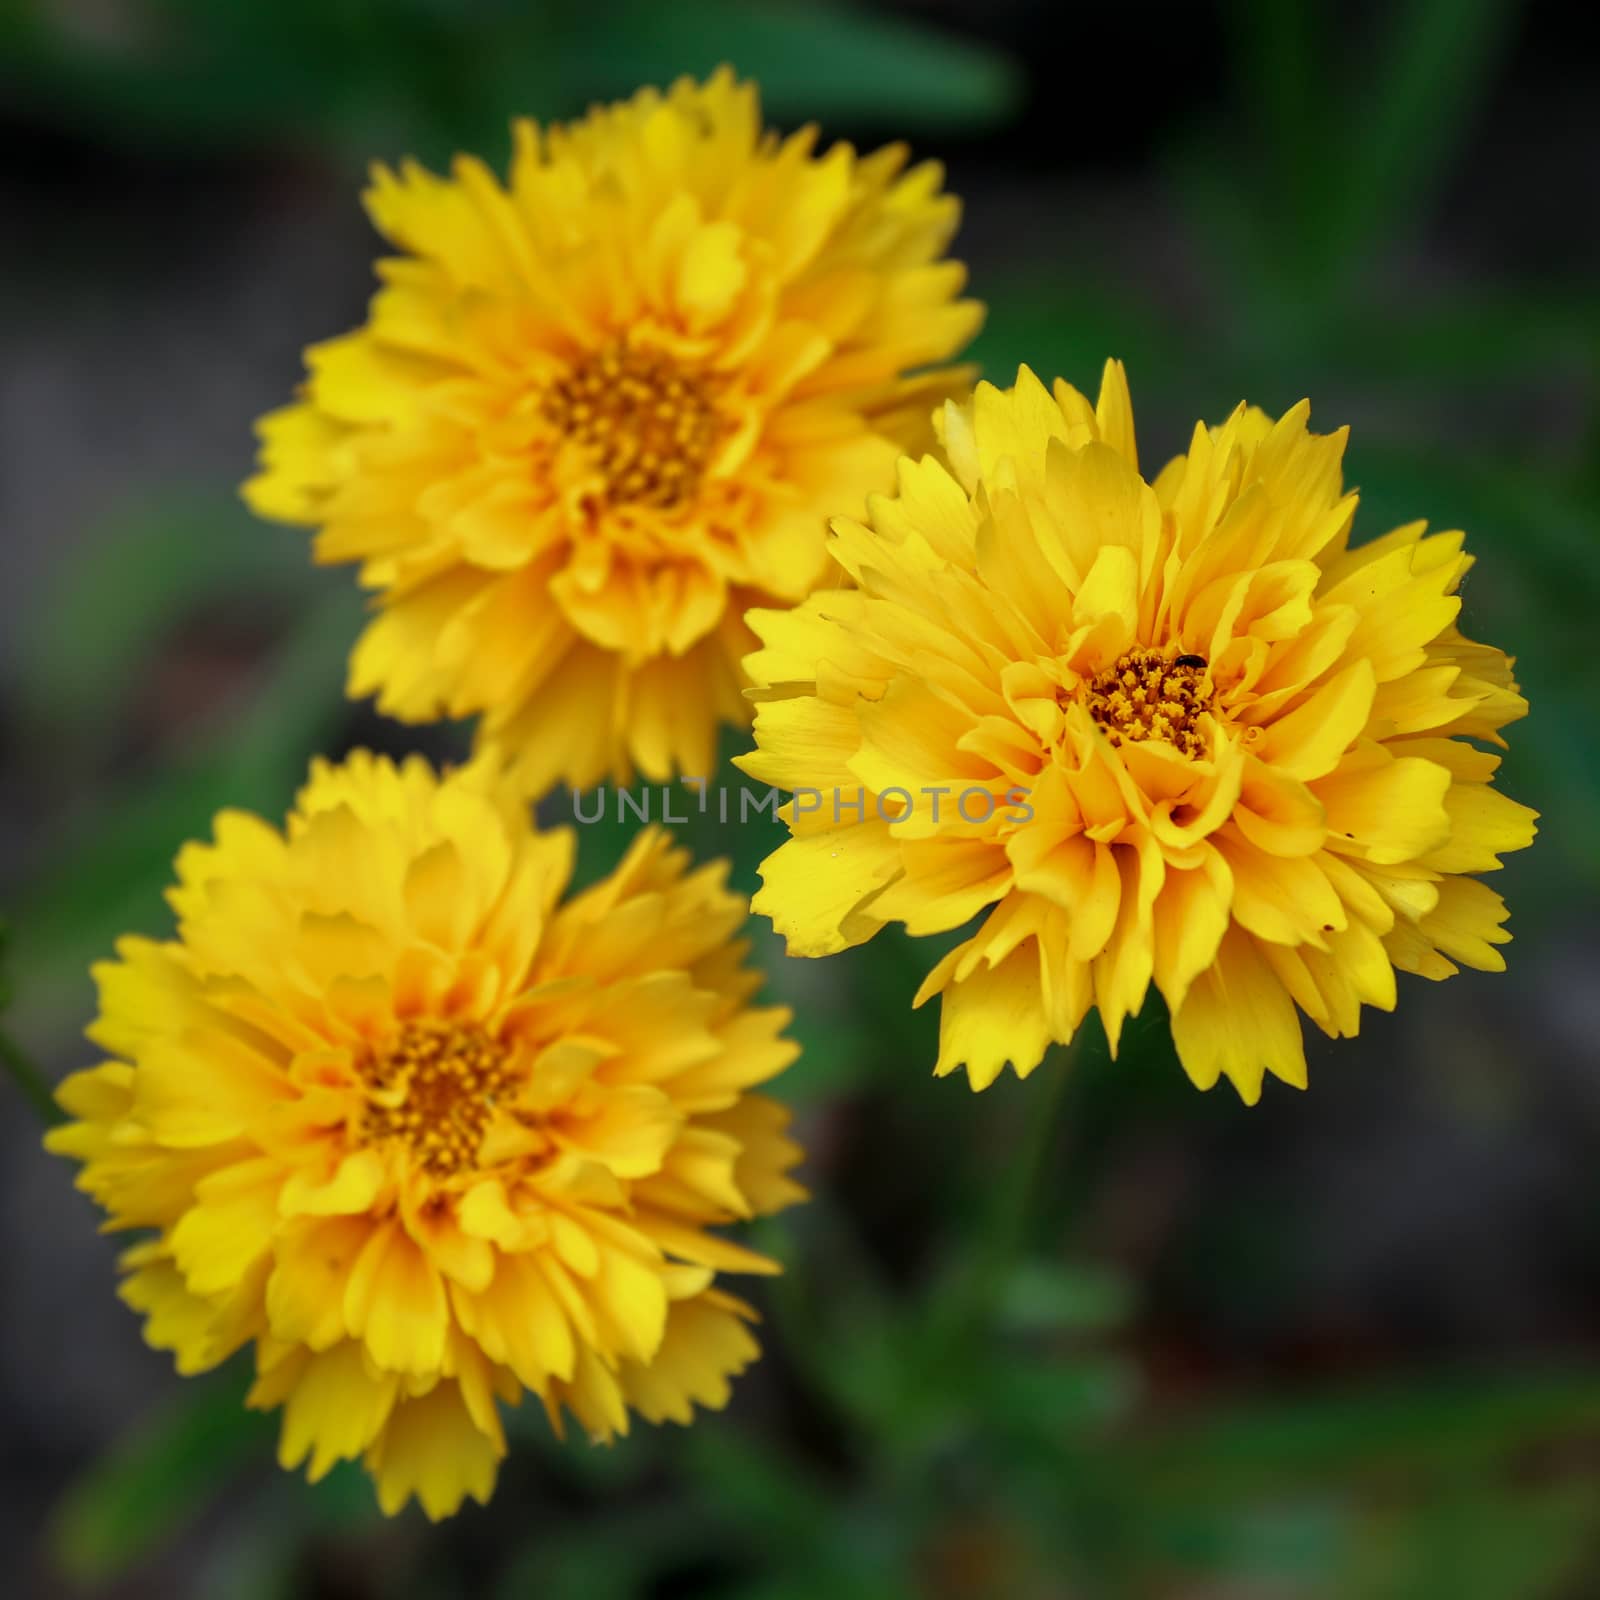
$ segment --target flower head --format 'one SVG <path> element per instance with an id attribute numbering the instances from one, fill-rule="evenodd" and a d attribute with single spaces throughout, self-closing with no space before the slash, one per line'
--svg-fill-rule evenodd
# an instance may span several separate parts
<path id="1" fill-rule="evenodd" d="M 60 1102 L 77 1120 L 48 1135 L 49 1146 L 84 1163 L 78 1183 L 109 1213 L 109 1227 L 150 1231 L 123 1256 L 123 1297 L 185 1374 L 206 1369 L 253 1342 L 258 1376 L 250 1404 L 284 1409 L 280 1461 L 318 1478 L 340 1459 L 363 1456 L 389 1512 L 414 1494 L 435 1518 L 490 1493 L 504 1442 L 497 1404 L 534 1391 L 558 1427 L 565 1407 L 597 1438 L 627 1431 L 629 1414 L 688 1422 L 693 1405 L 722 1406 L 730 1379 L 756 1356 L 748 1307 L 715 1285 L 718 1271 L 776 1271 L 770 1261 L 707 1230 L 799 1199 L 784 1110 L 751 1090 L 792 1059 L 783 1011 L 747 1005 L 759 981 L 732 940 L 747 914 L 714 866 L 691 872 L 659 831 L 642 834 L 612 877 L 562 904 L 573 845 L 569 833 L 539 833 L 472 768 L 440 780 L 417 758 L 399 767 L 359 753 L 341 767 L 317 762 L 283 833 L 242 812 L 219 815 L 213 843 L 188 845 L 178 859 L 175 942 L 128 939 L 98 972 L 102 1010 L 90 1036 L 114 1058 L 63 1083 Z"/>
<path id="2" fill-rule="evenodd" d="M 440 179 L 409 163 L 397 175 L 380 167 L 366 201 L 374 223 L 405 255 L 386 262 L 366 326 L 308 351 L 309 376 L 298 402 L 263 419 L 262 469 L 245 494 L 262 515 L 318 527 L 317 560 L 358 563 L 380 609 L 353 654 L 348 687 L 403 720 L 480 715 L 479 736 L 525 788 L 711 772 L 718 722 L 747 722 L 739 660 L 756 643 L 741 620 L 750 604 L 793 604 L 826 576 L 825 517 L 891 485 L 897 454 L 920 445 L 931 405 L 966 380 L 956 369 L 917 372 L 958 352 L 982 319 L 958 263 L 941 258 L 959 214 L 933 163 L 906 170 L 902 145 L 863 158 L 843 144 L 818 155 L 814 126 L 785 139 L 763 132 L 756 89 L 725 70 L 547 129 L 519 122 L 507 186 L 471 157 Z"/>
<path id="3" fill-rule="evenodd" d="M 1008 392 L 987 385 L 940 417 L 945 460 L 901 461 L 898 496 L 870 502 L 870 522 L 837 521 L 830 548 L 858 588 L 817 594 L 791 612 L 755 613 L 756 751 L 739 763 L 758 778 L 805 793 L 788 809 L 793 837 L 767 860 L 757 901 L 797 954 L 822 955 L 866 939 L 891 920 L 920 936 L 982 923 L 932 970 L 916 1001 L 942 994 L 940 1074 L 964 1064 L 975 1089 L 989 1085 L 1008 1060 L 1025 1076 L 1096 1007 L 1113 1048 L 1153 982 L 1167 1001 L 1180 1060 L 1201 1088 L 1226 1075 L 1253 1102 L 1266 1072 L 1303 1086 L 1306 1067 L 1297 1006 L 1329 1036 L 1355 1035 L 1361 1006 L 1393 1007 L 1396 969 L 1441 979 L 1465 965 L 1499 971 L 1504 902 L 1473 875 L 1531 841 L 1535 814 L 1491 787 L 1499 728 L 1525 713 L 1507 657 L 1457 631 L 1463 536 L 1410 524 L 1354 549 L 1347 543 L 1357 497 L 1342 490 L 1344 434 L 1312 435 L 1304 402 L 1276 421 L 1243 406 L 1148 483 L 1140 477 L 1125 375 L 1108 363 L 1097 406 L 1060 381 L 1052 394 L 1025 368 Z"/>

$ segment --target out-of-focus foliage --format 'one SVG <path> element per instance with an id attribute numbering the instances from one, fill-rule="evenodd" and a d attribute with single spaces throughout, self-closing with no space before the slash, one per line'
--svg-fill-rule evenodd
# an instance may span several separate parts
<path id="1" fill-rule="evenodd" d="M 80 1583 L 92 1583 L 122 1571 L 186 1523 L 216 1492 L 218 1483 L 271 1448 L 273 1428 L 266 1417 L 244 1409 L 245 1384 L 224 1378 L 209 1380 L 122 1441 L 78 1483 L 60 1505 L 51 1534 L 64 1573 Z"/>
<path id="2" fill-rule="evenodd" d="M 32 1033 L 42 1017 L 88 1013 L 87 967 L 124 932 L 161 932 L 167 925 L 162 896 L 178 846 L 207 832 L 214 812 L 229 805 L 281 811 L 304 774 L 309 752 L 323 748 L 344 714 L 336 692 L 360 609 L 359 598 L 309 583 L 230 501 L 183 497 L 148 508 L 97 538 L 19 640 L 18 720 L 68 773 L 106 749 L 141 757 L 127 776 L 114 773 L 95 782 L 93 803 L 66 824 L 37 877 L 16 902 L 15 917 L 28 933 L 14 960 L 20 1010 Z M 185 708 L 174 727 L 163 726 L 156 700 Z"/>
<path id="3" fill-rule="evenodd" d="M 31 1060 L 15 1043 L 5 1029 L 5 1018 L 14 990 L 8 967 L 10 932 L 5 922 L 0 919 L 0 1071 L 9 1074 L 36 1113 L 48 1122 L 55 1120 L 57 1113 L 48 1085 Z"/>
<path id="4" fill-rule="evenodd" d="M 239 1374 L 184 1388 L 70 1490 L 49 1532 L 59 1568 L 87 1584 L 135 1569 L 228 1498 L 236 1534 L 209 1551 L 195 1592 L 288 1600 L 329 1548 L 359 1560 L 365 1594 L 602 1600 L 687 1594 L 770 1600 L 1103 1596 L 1139 1600 L 1561 1600 L 1598 1591 L 1600 1367 L 1404 1370 L 1270 1391 L 1163 1375 L 1146 1361 L 1138 1274 L 1103 1267 L 1079 1211 L 1101 1162 L 1134 1123 L 1214 1128 L 1242 1111 L 1183 1085 L 1149 1017 L 1110 1064 L 1097 1029 L 1025 1084 L 1004 1080 L 977 1102 L 958 1083 L 926 1084 L 938 1019 L 907 1007 L 927 957 L 889 936 L 823 964 L 788 962 L 760 928 L 758 950 L 806 1048 L 780 1089 L 804 1113 L 818 1199 L 759 1241 L 789 1264 L 763 1298 L 769 1356 L 726 1416 L 634 1436 L 612 1451 L 556 1442 L 525 1408 L 495 1504 L 438 1532 L 380 1522 L 355 1471 L 310 1489 L 270 1468 L 268 1430 L 238 1408 Z M 1417 290 L 1394 265 L 1416 242 L 1501 65 L 1516 9 L 1497 0 L 1412 0 L 1370 15 L 1359 51 L 1342 48 L 1340 8 L 1236 0 L 1226 113 L 1169 149 L 1158 181 L 1206 269 L 1178 301 L 1085 256 L 1046 260 L 1018 239 L 975 286 L 992 310 L 976 355 L 1003 382 L 1019 362 L 1087 384 L 1109 353 L 1126 360 L 1142 416 L 1223 416 L 1242 396 L 1277 410 L 1310 393 L 1322 427 L 1354 396 L 1391 425 L 1357 428 L 1348 459 L 1369 536 L 1417 516 L 1464 528 L 1481 563 L 1465 593 L 1472 631 L 1514 649 L 1534 714 L 1512 730 L 1505 789 L 1545 811 L 1540 844 L 1508 872 L 1517 965 L 1600 879 L 1600 660 L 1590 640 L 1600 601 L 1600 301 L 1589 282 L 1518 279 Z M 914 11 L 799 0 L 559 0 L 451 5 L 439 0 L 150 0 L 71 5 L 23 0 L 0 13 L 0 78 L 25 114 L 121 144 L 295 157 L 347 174 L 372 156 L 504 150 L 509 115 L 555 116 L 724 59 L 761 80 L 772 118 L 911 134 L 926 151 L 1019 113 L 1022 75 L 1001 52 L 922 26 Z M 86 968 L 121 932 L 159 930 L 172 853 L 224 804 L 280 814 L 311 753 L 357 737 L 407 749 L 415 733 L 352 717 L 337 693 L 360 602 L 234 508 L 224 486 L 175 485 L 171 494 L 100 530 L 18 642 L 17 722 L 53 814 L 45 843 L 8 905 L 0 1007 L 20 1040 L 59 1045 L 91 1012 Z M 1293 1218 L 1251 1217 L 1247 1242 L 1199 1231 L 1240 1304 L 1288 1293 Z M 762 818 L 734 828 L 675 788 L 675 824 L 701 858 L 730 853 L 743 888 L 779 833 Z M 1509 396 L 1578 395 L 1579 428 L 1560 437 L 1503 428 Z M 608 871 L 632 828 L 611 798 L 606 822 L 580 829 L 582 879 Z M 1141 436 L 1147 470 L 1186 441 Z M 464 748 L 449 728 L 428 736 L 435 756 Z"/>
<path id="5" fill-rule="evenodd" d="M 19 0 L 0 21 L 0 70 L 25 100 L 52 117 L 116 120 L 136 137 L 181 144 L 310 144 L 358 166 L 398 150 L 441 161 L 458 149 L 501 150 L 513 113 L 557 119 L 685 73 L 704 76 L 723 61 L 761 82 L 768 114 L 785 123 L 858 117 L 911 132 L 992 124 L 1016 106 L 1021 81 L 1015 67 L 1001 54 L 841 0 L 674 0 L 576 0 L 448 5 L 431 0 L 290 0 L 234 6 L 207 0 L 150 0 L 92 7 Z"/>

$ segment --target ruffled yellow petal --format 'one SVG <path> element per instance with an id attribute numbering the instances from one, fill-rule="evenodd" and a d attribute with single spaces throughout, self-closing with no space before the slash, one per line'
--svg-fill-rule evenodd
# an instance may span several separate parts
<path id="1" fill-rule="evenodd" d="M 456 1383 L 442 1380 L 421 1397 L 403 1399 L 395 1406 L 379 1436 L 366 1452 L 365 1462 L 376 1483 L 379 1503 L 386 1514 L 394 1515 L 414 1496 L 430 1520 L 436 1521 L 453 1514 L 467 1497 L 486 1504 L 492 1493 L 504 1445 L 477 1427 Z"/>
<path id="2" fill-rule="evenodd" d="M 1203 1087 L 1226 1076 L 1252 1101 L 1268 1073 L 1304 1085 L 1299 1011 L 1331 1036 L 1355 1035 L 1363 1006 L 1394 1007 L 1397 968 L 1440 979 L 1463 964 L 1498 966 L 1503 907 L 1469 878 L 1532 840 L 1534 814 L 1492 788 L 1496 759 L 1473 746 L 1525 712 L 1506 657 L 1459 634 L 1463 536 L 1411 523 L 1363 546 L 1349 544 L 1356 501 L 1341 482 L 1345 434 L 1314 435 L 1304 401 L 1276 420 L 1243 405 L 1148 482 L 1141 477 L 1126 375 L 1109 362 L 1096 404 L 1060 380 L 1050 391 L 1025 367 L 1008 391 L 985 384 L 935 416 L 943 456 L 901 462 L 898 496 L 872 499 L 865 520 L 837 520 L 830 549 L 853 587 L 753 619 L 766 647 L 751 654 L 756 748 L 739 765 L 795 795 L 780 813 L 793 836 L 766 860 L 756 903 L 797 955 L 830 955 L 897 921 L 912 935 L 943 932 L 983 915 L 978 931 L 935 965 L 914 1001 L 943 996 L 937 1072 L 961 1068 L 982 1089 L 1009 1063 L 1024 1075 L 1098 1009 L 1113 1054 L 1153 981 L 1166 999 L 1182 1063 Z"/>
<path id="3" fill-rule="evenodd" d="M 893 487 L 898 456 L 930 442 L 929 413 L 971 381 L 967 370 L 944 366 L 982 322 L 960 266 L 943 258 L 960 210 L 932 164 L 905 171 L 902 146 L 861 157 L 844 144 L 819 153 L 814 127 L 784 140 L 762 135 L 756 90 L 722 75 L 596 110 L 570 126 L 518 125 L 508 183 L 468 157 L 439 177 L 412 163 L 376 170 L 365 201 L 373 222 L 397 247 L 363 328 L 308 349 L 302 402 L 262 419 L 260 470 L 243 492 L 260 515 L 313 526 L 320 562 L 356 562 L 380 609 L 353 652 L 348 689 L 403 720 L 478 716 L 478 744 L 525 789 L 710 773 L 720 723 L 747 723 L 744 611 L 799 601 L 827 576 L 826 518 L 863 512 L 867 495 Z"/>
<path id="4" fill-rule="evenodd" d="M 803 1199 L 783 1108 L 750 1092 L 794 1059 L 785 1010 L 750 1007 L 761 977 L 744 965 L 745 903 L 726 888 L 727 863 L 696 869 L 663 831 L 645 830 L 612 875 L 563 903 L 574 838 L 535 831 L 524 798 L 484 759 L 441 779 L 420 759 L 397 764 L 359 752 L 340 765 L 318 760 L 282 831 L 232 813 L 180 859 L 177 938 L 163 945 L 132 939 L 98 973 L 106 1010 L 93 1032 L 121 1057 L 66 1079 L 58 1095 L 71 1120 L 47 1135 L 50 1148 L 82 1164 L 78 1182 L 119 1225 L 149 1232 L 122 1260 L 122 1296 L 183 1373 L 204 1371 L 254 1342 L 258 1375 L 248 1403 L 284 1412 L 279 1460 L 318 1479 L 338 1461 L 363 1457 L 387 1511 L 415 1497 L 434 1518 L 489 1493 L 505 1442 L 498 1408 L 532 1390 L 558 1427 L 565 1406 L 597 1437 L 625 1432 L 631 1408 L 659 1421 L 725 1400 L 728 1378 L 755 1356 L 742 1309 L 713 1286 L 718 1272 L 775 1272 L 776 1264 L 711 1230 Z M 352 408 L 365 395 L 348 367 Z"/>

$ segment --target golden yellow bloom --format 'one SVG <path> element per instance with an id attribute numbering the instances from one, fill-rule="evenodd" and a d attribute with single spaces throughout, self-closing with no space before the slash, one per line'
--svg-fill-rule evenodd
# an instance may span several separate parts
<path id="1" fill-rule="evenodd" d="M 762 130 L 757 90 L 722 70 L 701 86 L 686 80 L 549 130 L 518 122 L 508 186 L 470 157 L 441 179 L 413 165 L 377 172 L 366 202 L 375 226 L 406 255 L 381 264 L 383 283 L 363 329 L 311 349 L 301 401 L 262 420 L 262 469 L 245 493 L 261 515 L 319 527 L 317 560 L 358 563 L 380 609 L 352 656 L 348 691 L 407 721 L 481 714 L 479 736 L 529 792 L 632 775 L 710 774 L 719 722 L 748 723 L 739 660 L 756 643 L 741 620 L 750 604 L 793 604 L 825 577 L 825 517 L 891 485 L 899 451 L 922 446 L 929 408 L 971 378 L 953 369 L 909 375 L 960 350 L 982 320 L 959 263 L 942 259 L 960 211 L 934 163 L 907 170 L 903 145 L 860 158 L 845 144 L 816 155 L 814 126 L 782 140 Z"/>
<path id="2" fill-rule="evenodd" d="M 489 1495 L 505 1445 L 496 1403 L 534 1391 L 559 1429 L 563 1406 L 596 1438 L 627 1432 L 629 1412 L 687 1423 L 693 1405 L 721 1407 L 732 1376 L 756 1356 L 748 1306 L 714 1285 L 717 1271 L 774 1272 L 772 1262 L 706 1230 L 803 1197 L 786 1173 L 798 1157 L 781 1106 L 750 1091 L 793 1059 L 784 1010 L 748 1007 L 759 980 L 732 939 L 747 914 L 716 865 L 691 872 L 660 831 L 645 831 L 611 878 L 560 905 L 573 854 L 569 832 L 540 833 L 473 768 L 438 780 L 418 758 L 399 766 L 359 753 L 341 767 L 317 762 L 283 833 L 247 813 L 222 812 L 211 844 L 190 844 L 178 858 L 176 942 L 128 939 L 98 972 L 102 1010 L 90 1036 L 115 1059 L 65 1080 L 58 1097 L 77 1120 L 48 1135 L 49 1147 L 84 1163 L 78 1184 L 108 1211 L 110 1228 L 151 1230 L 123 1256 L 123 1300 L 146 1317 L 146 1338 L 194 1374 L 253 1342 L 258 1376 L 250 1404 L 284 1409 L 279 1460 L 318 1479 L 338 1460 L 363 1455 L 387 1512 L 415 1495 L 432 1518 Z"/>
<path id="3" fill-rule="evenodd" d="M 1139 475 L 1125 375 L 1109 362 L 1097 406 L 1060 381 L 1052 394 L 1025 368 L 1009 392 L 981 384 L 969 406 L 946 405 L 940 420 L 945 459 L 901 462 L 898 497 L 873 500 L 869 526 L 836 521 L 831 549 L 859 589 L 816 594 L 794 611 L 754 613 L 757 750 L 739 763 L 758 778 L 795 790 L 790 839 L 766 861 L 757 901 L 798 955 L 823 955 L 867 939 L 890 920 L 921 936 L 983 918 L 975 934 L 938 963 L 916 999 L 943 994 L 938 1073 L 964 1064 L 975 1089 L 991 1083 L 1008 1059 L 1024 1076 L 1096 1006 L 1113 1049 L 1153 980 L 1168 1004 L 1179 1058 L 1201 1088 L 1225 1075 L 1253 1103 L 1266 1072 L 1303 1087 L 1306 1066 L 1296 1005 L 1329 1036 L 1354 1036 L 1362 1004 L 1393 1008 L 1396 969 L 1441 979 L 1465 965 L 1499 971 L 1504 902 L 1474 877 L 1532 839 L 1535 814 L 1489 786 L 1498 758 L 1474 746 L 1526 711 L 1504 655 L 1457 632 L 1463 537 L 1410 524 L 1355 549 L 1347 544 L 1357 497 L 1342 491 L 1344 436 L 1308 433 L 1305 402 L 1276 421 L 1243 406 L 1219 428 L 1196 427 L 1189 450 L 1148 485 Z"/>

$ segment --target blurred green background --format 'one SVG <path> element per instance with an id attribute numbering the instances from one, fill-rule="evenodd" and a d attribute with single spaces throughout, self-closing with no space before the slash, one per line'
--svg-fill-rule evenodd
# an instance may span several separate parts
<path id="1" fill-rule="evenodd" d="M 360 603 L 346 572 L 314 572 L 299 533 L 251 524 L 233 495 L 251 460 L 250 422 L 296 381 L 300 347 L 361 320 L 375 249 L 355 200 L 369 158 L 505 152 L 511 113 L 553 117 L 725 59 L 764 82 L 769 118 L 869 144 L 902 135 L 945 161 L 968 210 L 958 245 L 992 314 L 975 354 L 1001 383 L 1020 361 L 1091 388 L 1106 354 L 1128 361 L 1147 469 L 1244 396 L 1272 410 L 1310 394 L 1317 427 L 1351 423 L 1359 537 L 1420 515 L 1470 533 L 1466 629 L 1515 653 L 1534 714 L 1512 730 L 1504 787 L 1545 814 L 1540 842 L 1501 876 L 1514 913 L 1509 975 L 1402 981 L 1400 1009 L 1339 1046 L 1311 1036 L 1308 1096 L 1272 1084 L 1258 1109 L 1187 1086 L 1152 1005 L 1113 1065 L 1095 1025 L 1026 1083 L 928 1082 L 937 1018 L 906 1009 L 934 950 L 889 939 L 820 965 L 758 947 L 808 1049 L 778 1089 L 797 1106 L 816 1201 L 766 1230 L 788 1275 L 758 1289 L 767 1355 L 724 1414 L 601 1449 L 555 1444 L 525 1404 L 494 1503 L 433 1530 L 416 1513 L 385 1523 L 355 1470 L 312 1490 L 271 1466 L 272 1423 L 241 1411 L 242 1370 L 180 1384 L 112 1295 L 112 1251 L 14 1086 L 0 1078 L 0 1499 L 9 1592 L 277 1600 L 292 1596 L 954 1600 L 1580 1600 L 1600 1593 L 1600 734 L 1600 409 L 1599 76 L 1577 11 L 1476 0 L 1064 9 L 1048 0 L 850 4 L 793 0 L 235 0 L 7 0 L 0 8 L 0 889 L 4 1031 L 56 1075 L 88 1061 L 89 964 L 122 931 L 159 928 L 171 855 L 224 802 L 280 813 L 314 749 L 460 750 L 462 729 L 404 730 L 338 698 Z M 700 854 L 732 853 L 743 886 L 778 836 L 768 823 L 721 831 L 698 820 L 684 831 Z M 585 829 L 581 874 L 606 870 L 621 836 Z"/>

